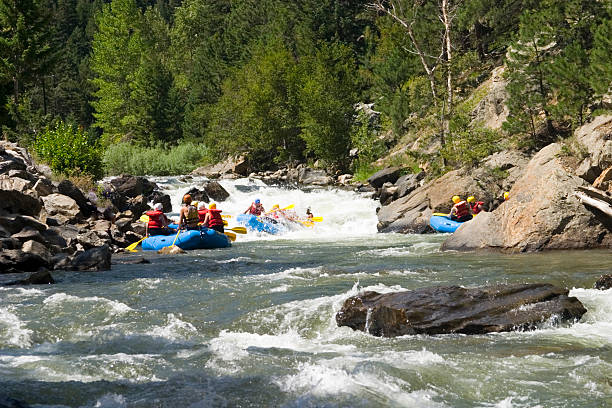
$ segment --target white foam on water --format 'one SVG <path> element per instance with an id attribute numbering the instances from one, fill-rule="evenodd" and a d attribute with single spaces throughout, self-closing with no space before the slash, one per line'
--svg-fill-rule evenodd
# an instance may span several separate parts
<path id="1" fill-rule="evenodd" d="M 413 255 L 417 255 L 430 254 L 434 252 L 438 252 L 440 245 L 437 243 L 420 242 L 418 243 L 408 243 L 404 246 L 373 249 L 360 251 L 355 254 L 356 256 L 365 257 L 403 257 Z"/>
<path id="2" fill-rule="evenodd" d="M 302 240 L 329 240 L 336 241 L 340 238 L 358 237 L 376 235 L 377 219 L 375 209 L 380 204 L 367 195 L 345 190 L 332 188 L 319 188 L 306 191 L 267 185 L 260 180 L 244 178 L 235 180 L 217 180 L 230 194 L 228 199 L 217 205 L 224 215 L 232 215 L 227 219 L 230 227 L 236 226 L 235 217 L 243 213 L 256 198 L 260 199 L 267 211 L 276 203 L 282 208 L 292 205 L 296 215 L 303 217 L 307 208 L 311 209 L 315 217 L 323 217 L 323 222 L 316 222 L 313 227 L 305 227 L 295 223 L 295 228 L 283 234 L 273 235 L 249 231 L 248 235 L 239 235 L 238 241 L 276 240 L 288 238 Z M 152 178 L 164 192 L 170 195 L 173 208 L 173 217 L 178 213 L 183 195 L 193 187 L 202 189 L 202 183 L 206 181 L 206 177 L 194 177 L 185 181 L 175 178 Z"/>
<path id="3" fill-rule="evenodd" d="M 286 332 L 272 335 L 241 332 L 232 332 L 224 330 L 218 336 L 210 341 L 209 348 L 217 357 L 224 361 L 231 361 L 243 359 L 249 356 L 248 348 L 253 347 L 266 349 L 271 348 L 284 349 L 299 352 L 304 352 L 316 354 L 322 351 L 329 352 L 345 353 L 355 350 L 355 345 L 342 345 L 326 343 L 322 343 L 319 339 L 307 339 L 303 337 L 295 330 L 290 330 Z"/>
<path id="4" fill-rule="evenodd" d="M 43 304 L 48 307 L 54 308 L 57 307 L 65 307 L 72 303 L 83 304 L 91 303 L 96 304 L 101 304 L 105 306 L 105 310 L 112 315 L 117 315 L 131 311 L 133 311 L 133 309 L 123 303 L 96 296 L 92 297 L 80 297 L 69 295 L 65 293 L 56 293 L 43 300 Z"/>
<path id="5" fill-rule="evenodd" d="M 240 277 L 240 279 L 244 279 L 250 282 L 253 281 L 261 281 L 266 282 L 290 279 L 301 280 L 313 280 L 322 275 L 323 267 L 304 268 L 296 267 L 283 270 L 277 273 L 249 275 L 248 276 Z"/>
<path id="6" fill-rule="evenodd" d="M 161 282 L 161 278 L 153 278 L 155 279 L 147 278 L 139 278 L 134 280 L 135 283 L 141 287 L 145 289 L 156 289 Z"/>
<path id="7" fill-rule="evenodd" d="M 15 346 L 21 348 L 27 348 L 31 346 L 32 342 L 31 338 L 32 330 L 25 328 L 25 324 L 21 321 L 17 315 L 7 308 L 0 308 L 0 348 L 11 346 Z"/>
<path id="8" fill-rule="evenodd" d="M 43 290 L 27 288 L 19 287 L 14 288 L 10 287 L 0 287 L 0 293 L 5 292 L 1 297 L 8 298 L 15 298 L 22 299 L 28 297 L 40 296 L 44 294 Z"/>
<path id="9" fill-rule="evenodd" d="M 287 292 L 291 287 L 291 286 L 284 284 L 283 285 L 279 285 L 281 286 L 271 288 L 269 292 L 272 293 Z"/>
<path id="10" fill-rule="evenodd" d="M 93 406 L 95 408 L 124 408 L 128 406 L 126 398 L 122 395 L 109 393 L 99 398 Z"/>
<path id="11" fill-rule="evenodd" d="M 167 315 L 167 323 L 163 326 L 158 326 L 144 333 L 156 337 L 160 337 L 171 340 L 187 340 L 198 333 L 196 328 L 190 323 L 183 321 L 172 313 Z"/>
<path id="12" fill-rule="evenodd" d="M 341 359 L 322 360 L 317 364 L 309 363 L 302 363 L 298 365 L 295 374 L 281 377 L 274 381 L 282 391 L 298 395 L 303 399 L 306 394 L 321 398 L 345 395 L 345 396 L 371 394 L 388 401 L 395 406 L 444 407 L 444 404 L 437 403 L 431 399 L 437 395 L 434 390 L 424 390 L 408 391 L 411 387 L 402 380 L 382 374 L 376 375 L 372 373 L 360 371 L 354 367 L 345 365 L 345 361 Z"/>
<path id="13" fill-rule="evenodd" d="M 248 257 L 236 257 L 238 258 L 233 258 L 226 260 L 215 260 L 216 263 L 220 264 L 224 264 L 242 262 L 249 261 L 252 259 Z"/>

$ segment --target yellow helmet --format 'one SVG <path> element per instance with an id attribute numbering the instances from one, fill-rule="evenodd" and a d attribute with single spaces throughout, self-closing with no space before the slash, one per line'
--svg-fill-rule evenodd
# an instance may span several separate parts
<path id="1" fill-rule="evenodd" d="M 506 200 L 509 198 L 509 192 L 504 192 L 503 196 L 505 201 Z"/>
<path id="2" fill-rule="evenodd" d="M 193 206 L 197 208 L 198 208 L 198 201 L 192 201 L 191 204 Z"/>
<path id="3" fill-rule="evenodd" d="M 453 204 L 454 202 L 455 204 L 461 201 L 460 197 L 456 195 L 452 197 Z"/>
<path id="4" fill-rule="evenodd" d="M 474 196 L 470 196 L 466 199 L 468 200 L 466 201 L 470 203 L 475 201 L 475 197 Z"/>
<path id="5" fill-rule="evenodd" d="M 279 207 L 278 203 L 277 205 L 276 203 L 272 208 L 274 209 L 278 209 Z"/>
<path id="6" fill-rule="evenodd" d="M 209 205 L 209 209 L 216 209 L 216 204 L 214 203 L 212 203 Z"/>

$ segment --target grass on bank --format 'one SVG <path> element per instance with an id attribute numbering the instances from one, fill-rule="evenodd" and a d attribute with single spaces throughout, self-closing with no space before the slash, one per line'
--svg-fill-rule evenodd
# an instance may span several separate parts
<path id="1" fill-rule="evenodd" d="M 119 143 L 108 147 L 104 153 L 103 162 L 107 175 L 117 175 L 122 174 L 164 176 L 169 175 L 186 174 L 192 171 L 208 157 L 209 151 L 203 144 L 198 144 L 187 142 L 170 148 L 162 147 L 143 147 L 126 143 Z"/>

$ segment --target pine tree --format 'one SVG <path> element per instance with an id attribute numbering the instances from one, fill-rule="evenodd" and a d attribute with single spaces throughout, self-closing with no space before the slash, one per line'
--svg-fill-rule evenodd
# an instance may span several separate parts
<path id="1" fill-rule="evenodd" d="M 103 130 L 103 141 L 105 145 L 113 143 L 125 138 L 131 138 L 135 136 L 135 107 L 131 98 L 132 86 L 134 75 L 140 65 L 143 42 L 141 25 L 142 21 L 142 15 L 134 0 L 114 0 L 109 4 L 105 5 L 96 20 L 98 31 L 94 34 L 91 67 L 95 75 L 92 82 L 96 88 L 94 95 L 96 99 L 92 104 L 95 109 L 95 126 Z"/>
<path id="2" fill-rule="evenodd" d="M 12 84 L 12 105 L 15 112 L 20 103 L 20 96 L 25 86 L 30 85 L 36 81 L 37 77 L 49 68 L 48 59 L 52 50 L 49 42 L 50 32 L 49 21 L 45 12 L 47 5 L 44 0 L 0 0 L 0 82 Z"/>
<path id="3" fill-rule="evenodd" d="M 603 21 L 596 30 L 594 44 L 591 54 L 591 59 L 590 72 L 591 70 L 590 82 L 593 87 L 600 96 L 612 92 L 612 17 Z"/>
<path id="4" fill-rule="evenodd" d="M 509 117 L 504 127 L 512 133 L 526 133 L 530 134 L 534 143 L 539 144 L 536 138 L 541 115 L 545 121 L 547 136 L 552 136 L 554 132 L 550 111 L 551 87 L 547 75 L 551 61 L 551 51 L 556 46 L 553 16 L 543 11 L 536 12 L 529 11 L 522 15 L 517 41 L 512 44 L 508 54 L 507 64 L 508 68 L 507 74 L 509 82 L 507 89 L 509 96 L 507 103 L 510 113 Z"/>

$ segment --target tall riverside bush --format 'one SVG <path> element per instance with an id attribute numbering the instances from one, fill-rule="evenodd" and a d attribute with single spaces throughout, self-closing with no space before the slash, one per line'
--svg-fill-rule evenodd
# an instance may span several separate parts
<path id="1" fill-rule="evenodd" d="M 190 172 L 197 167 L 198 163 L 208 156 L 208 149 L 202 144 L 196 144 L 188 142 L 171 148 L 166 148 L 161 146 L 150 148 L 133 145 L 126 143 L 120 143 L 109 146 L 104 153 L 103 160 L 107 175 L 116 175 L 124 173 L 135 175 L 172 175 L 185 174 Z"/>
<path id="2" fill-rule="evenodd" d="M 100 179 L 103 175 L 103 169 L 101 157 L 101 151 L 98 142 L 84 132 L 82 128 L 60 121 L 55 125 L 46 128 L 44 132 L 36 137 L 34 143 L 34 150 L 40 159 L 49 165 L 55 173 L 63 174 L 69 176 L 84 173 L 92 176 L 95 180 Z"/>

